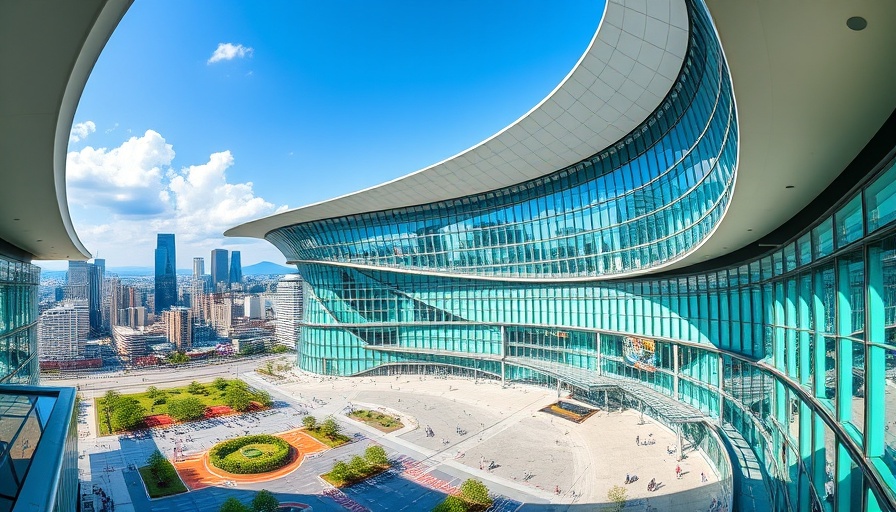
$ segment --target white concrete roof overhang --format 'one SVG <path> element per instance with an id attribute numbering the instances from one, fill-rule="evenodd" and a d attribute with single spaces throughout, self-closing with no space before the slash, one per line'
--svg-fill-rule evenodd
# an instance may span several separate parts
<path id="1" fill-rule="evenodd" d="M 732 77 L 740 133 L 738 173 L 735 189 L 726 214 L 706 242 L 688 256 L 664 269 L 676 269 L 719 257 L 756 242 L 802 210 L 832 182 L 862 150 L 896 108 L 896 66 L 892 65 L 896 42 L 896 3 L 868 0 L 849 2 L 827 0 L 809 5 L 801 2 L 761 2 L 710 0 L 706 3 L 715 23 Z M 867 20 L 867 28 L 858 32 L 847 27 L 847 19 L 859 15 Z"/>
<path id="2" fill-rule="evenodd" d="M 600 24 L 589 46 L 570 73 L 545 99 L 515 122 L 487 140 L 448 159 L 421 170 L 386 183 L 353 193 L 250 222 L 230 229 L 224 235 L 262 238 L 276 228 L 322 219 L 431 203 L 476 194 L 510 186 L 551 173 L 596 154 L 623 138 L 644 121 L 664 100 L 678 76 L 689 43 L 687 6 L 683 0 L 609 0 Z"/>
<path id="3" fill-rule="evenodd" d="M 767 235 L 806 206 L 842 172 L 896 108 L 896 68 L 891 63 L 896 42 L 896 6 L 890 2 L 826 0 L 809 8 L 798 2 L 736 2 L 709 0 L 708 5 L 724 50 L 732 78 L 738 116 L 740 142 L 737 181 L 731 204 L 713 234 L 698 249 L 662 270 L 681 268 L 730 253 Z M 590 48 L 568 78 L 543 102 L 505 131 L 452 159 L 378 187 L 259 220 L 229 230 L 226 235 L 260 237 L 278 227 L 325 218 L 446 199 L 456 189 L 448 188 L 456 178 L 452 175 L 435 182 L 424 179 L 435 169 L 457 172 L 472 166 L 468 154 L 481 147 L 496 152 L 484 161 L 475 161 L 479 174 L 487 175 L 492 164 L 509 174 L 516 172 L 504 154 L 508 147 L 497 140 L 531 117 L 544 119 L 541 109 L 556 114 L 548 104 L 565 107 L 567 87 L 600 43 L 615 4 L 611 4 Z M 424 183 L 434 194 L 445 191 L 436 198 L 409 202 L 408 197 L 423 198 L 408 179 L 416 177 L 413 183 Z M 866 29 L 857 32 L 846 26 L 847 19 L 859 15 L 868 21 Z M 589 91 L 599 96 L 605 78 L 590 71 L 598 78 Z M 534 177 L 521 171 L 507 181 L 517 183 Z M 546 173 L 578 160 L 572 156 Z M 576 102 L 593 101 L 592 95 L 582 95 Z M 536 146 L 530 157 L 542 163 Z M 398 198 L 388 193 L 398 191 L 408 195 Z M 594 145 L 592 154 L 603 149 Z M 436 171 L 431 176 L 445 176 Z"/>
<path id="4" fill-rule="evenodd" d="M 91 256 L 77 236 L 70 219 L 66 195 L 65 170 L 66 153 L 74 114 L 89 74 L 106 42 L 133 0 L 79 0 L 75 2 L 61 2 L 46 0 L 0 2 L 0 181 L 0 238 L 38 259 L 84 259 Z"/>

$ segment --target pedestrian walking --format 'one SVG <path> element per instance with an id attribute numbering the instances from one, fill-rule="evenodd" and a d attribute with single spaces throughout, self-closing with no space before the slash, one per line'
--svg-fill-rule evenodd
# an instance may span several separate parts
<path id="1" fill-rule="evenodd" d="M 639 435 L 636 435 L 636 445 L 640 445 L 640 439 Z"/>

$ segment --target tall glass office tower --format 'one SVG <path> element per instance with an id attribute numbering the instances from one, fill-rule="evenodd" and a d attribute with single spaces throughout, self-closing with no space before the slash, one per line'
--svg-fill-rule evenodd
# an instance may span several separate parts
<path id="1" fill-rule="evenodd" d="M 176 254 L 175 249 L 175 234 L 157 234 L 157 247 L 155 251 L 155 312 L 158 316 L 163 311 L 177 304 Z"/>
<path id="2" fill-rule="evenodd" d="M 241 255 L 240 251 L 231 251 L 230 262 L 229 280 L 231 284 L 237 284 L 241 283 L 243 278 L 242 274 Z"/>
<path id="3" fill-rule="evenodd" d="M 380 186 L 235 227 L 227 235 L 266 238 L 287 256 L 307 282 L 298 363 L 306 371 L 339 376 L 434 370 L 566 386 L 584 400 L 605 400 L 611 394 L 681 432 L 714 432 L 722 444 L 705 447 L 714 461 L 742 475 L 725 479 L 731 506 L 762 503 L 775 510 L 896 510 L 896 406 L 887 391 L 896 383 L 896 219 L 896 90 L 889 55 L 896 42 L 896 7 L 863 4 L 858 14 L 829 4 L 823 13 L 780 4 L 653 0 L 645 3 L 610 1 L 588 50 L 558 88 L 522 118 L 488 140 L 448 160 Z M 759 473 L 762 480 L 748 491 L 743 485 Z"/>
<path id="4" fill-rule="evenodd" d="M 215 292 L 218 288 L 220 283 L 224 283 L 225 288 L 229 286 L 228 251 L 223 249 L 215 249 L 211 251 L 211 268 L 212 292 Z"/>

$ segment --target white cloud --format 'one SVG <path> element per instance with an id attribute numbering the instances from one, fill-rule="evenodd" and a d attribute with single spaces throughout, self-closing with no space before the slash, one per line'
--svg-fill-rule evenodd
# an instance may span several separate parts
<path id="1" fill-rule="evenodd" d="M 70 195 L 71 201 L 83 205 L 89 204 L 109 209 L 112 213 L 120 215 L 151 215 L 160 213 L 168 209 L 162 194 L 166 188 L 163 182 L 163 168 L 170 166 L 175 154 L 171 145 L 157 132 L 148 129 L 142 137 L 132 137 L 118 147 L 112 149 L 87 147 L 67 154 L 67 184 L 76 191 Z"/>
<path id="2" fill-rule="evenodd" d="M 280 210 L 273 204 L 254 194 L 252 182 L 229 184 L 226 178 L 225 171 L 234 164 L 234 160 L 230 150 L 211 154 L 207 163 L 184 168 L 181 173 L 171 179 L 168 188 L 178 222 L 178 231 L 194 239 L 218 237 L 227 229 L 236 225 Z"/>
<path id="3" fill-rule="evenodd" d="M 89 134 L 96 131 L 96 126 L 94 122 L 89 120 L 84 122 L 75 124 L 72 128 L 70 135 L 70 142 L 78 142 L 87 138 Z"/>
<path id="4" fill-rule="evenodd" d="M 242 58 L 246 56 L 251 56 L 253 52 L 253 48 L 244 46 L 240 44 L 235 45 L 231 43 L 219 43 L 217 49 L 213 52 L 212 56 L 208 59 L 207 64 L 211 64 L 217 62 L 227 60 L 231 60 L 235 58 Z"/>
<path id="5" fill-rule="evenodd" d="M 243 260 L 247 265 L 262 259 L 283 262 L 283 257 L 268 242 L 239 239 L 225 239 L 222 234 L 226 229 L 250 220 L 285 210 L 286 206 L 277 206 L 256 195 L 251 182 L 228 183 L 226 172 L 234 165 L 234 158 L 229 150 L 211 154 L 206 162 L 177 169 L 171 166 L 176 155 L 173 147 L 157 132 L 148 129 L 143 136 L 131 138 L 113 149 L 88 147 L 68 154 L 67 177 L 72 219 L 77 233 L 88 249 L 105 257 L 110 266 L 135 265 L 151 265 L 157 233 L 175 233 L 180 266 L 186 268 L 194 255 L 207 257 L 211 249 L 224 246 L 244 251 Z"/>

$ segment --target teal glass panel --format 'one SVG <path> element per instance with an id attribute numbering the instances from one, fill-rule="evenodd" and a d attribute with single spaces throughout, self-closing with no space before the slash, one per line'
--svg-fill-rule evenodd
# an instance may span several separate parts
<path id="1" fill-rule="evenodd" d="M 815 258 L 821 258 L 832 253 L 834 249 L 833 238 L 833 218 L 827 218 L 812 230 L 812 237 L 813 249 Z"/>
<path id="2" fill-rule="evenodd" d="M 863 221 L 861 196 L 856 196 L 836 213 L 834 217 L 836 231 L 835 233 L 836 247 L 840 248 L 858 240 L 863 236 Z"/>
<path id="3" fill-rule="evenodd" d="M 891 164 L 888 169 L 871 184 L 867 188 L 864 193 L 866 208 L 866 219 L 869 233 L 896 220 L 896 165 Z"/>

